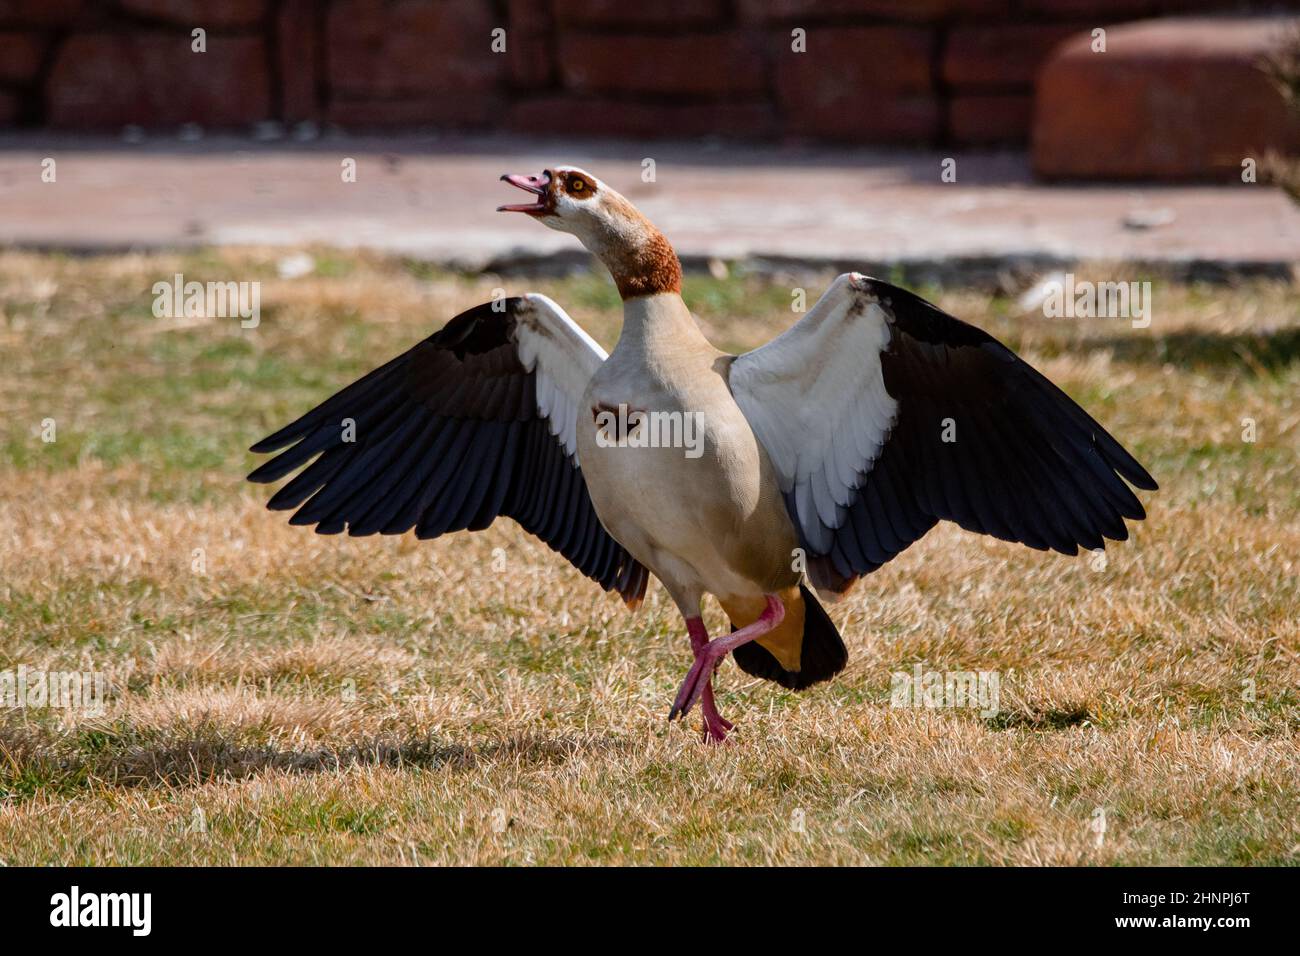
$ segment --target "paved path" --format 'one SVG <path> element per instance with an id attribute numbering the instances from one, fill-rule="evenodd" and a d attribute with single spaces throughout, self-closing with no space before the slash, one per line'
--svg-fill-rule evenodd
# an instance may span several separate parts
<path id="1" fill-rule="evenodd" d="M 1197 262 L 1246 271 L 1284 272 L 1300 260 L 1300 209 L 1271 187 L 1234 183 L 1221 186 L 1087 186 L 1035 184 L 1020 155 L 958 156 L 956 183 L 940 182 L 942 154 L 669 144 L 553 143 L 508 138 L 324 138 L 308 143 L 211 137 L 192 143 L 154 137 L 141 143 L 33 134 L 0 137 L 0 244 L 85 250 L 149 249 L 209 243 L 368 247 L 471 268 L 502 268 L 575 253 L 573 240 L 523 219 L 493 213 L 496 204 L 521 200 L 496 178 L 503 172 L 534 172 L 557 161 L 575 162 L 620 188 L 668 233 L 684 257 L 759 258 L 882 269 L 894 265 L 983 263 L 994 270 L 1013 264 L 1125 259 L 1179 266 Z M 343 157 L 357 160 L 357 182 L 343 183 L 340 174 Z M 41 182 L 41 160 L 55 158 L 57 182 Z M 644 158 L 655 159 L 656 182 L 641 182 Z"/>

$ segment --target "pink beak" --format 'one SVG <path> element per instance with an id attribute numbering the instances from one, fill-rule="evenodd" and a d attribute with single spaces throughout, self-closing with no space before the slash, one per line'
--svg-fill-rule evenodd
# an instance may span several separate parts
<path id="1" fill-rule="evenodd" d="M 535 203 L 502 205 L 498 207 L 496 211 L 510 211 L 538 215 L 547 211 L 547 192 L 551 180 L 548 172 L 544 172 L 541 176 L 527 176 L 508 174 L 502 176 L 501 180 L 507 182 L 516 187 L 535 194 L 540 197 Z"/>

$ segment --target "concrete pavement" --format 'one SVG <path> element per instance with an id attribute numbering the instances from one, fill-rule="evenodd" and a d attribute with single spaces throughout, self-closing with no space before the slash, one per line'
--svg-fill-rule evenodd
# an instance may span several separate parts
<path id="1" fill-rule="evenodd" d="M 942 182 L 945 156 L 940 153 L 564 141 L 493 137 L 360 138 L 329 135 L 311 141 L 204 138 L 192 143 L 170 138 L 121 139 L 31 134 L 0 137 L 0 244 L 17 247 L 53 247 L 78 251 L 147 250 L 210 244 L 365 247 L 470 269 L 536 267 L 582 261 L 571 238 L 492 210 L 519 197 L 497 178 L 502 172 L 535 172 L 557 161 L 584 166 L 628 195 L 669 235 L 685 259 L 759 259 L 796 266 L 929 269 L 941 273 L 1033 268 L 1085 261 L 1127 260 L 1176 271 L 1285 274 L 1300 261 L 1300 208 L 1277 190 L 1261 184 L 1080 186 L 1034 183 L 1021 154 L 956 155 L 956 182 Z M 356 160 L 356 182 L 343 181 L 346 159 Z M 55 181 L 42 181 L 43 162 L 54 159 Z M 654 182 L 641 179 L 645 160 L 654 161 Z"/>

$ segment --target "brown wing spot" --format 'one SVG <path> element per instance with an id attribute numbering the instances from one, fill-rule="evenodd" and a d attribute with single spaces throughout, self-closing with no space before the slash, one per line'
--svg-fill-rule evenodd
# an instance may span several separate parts
<path id="1" fill-rule="evenodd" d="M 607 440 L 623 442 L 638 431 L 646 413 L 645 410 L 625 405 L 614 406 L 604 403 L 598 403 L 592 406 L 592 414 L 593 422 L 601 431 L 605 432 Z M 613 431 L 601 425 L 600 418 L 607 413 L 614 418 L 614 427 Z"/>

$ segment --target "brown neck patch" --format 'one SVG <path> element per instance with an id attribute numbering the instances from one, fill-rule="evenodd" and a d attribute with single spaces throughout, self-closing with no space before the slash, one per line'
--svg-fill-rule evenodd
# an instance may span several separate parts
<path id="1" fill-rule="evenodd" d="M 632 249 L 620 250 L 612 256 L 617 261 L 608 263 L 622 299 L 668 292 L 680 293 L 682 276 L 681 265 L 671 245 L 663 235 L 651 227 L 651 231 L 643 243 Z"/>
<path id="2" fill-rule="evenodd" d="M 680 293 L 682 274 L 680 262 L 669 241 L 645 216 L 623 197 L 606 189 L 606 203 L 610 213 L 606 228 L 594 244 L 590 245 L 609 270 L 623 299 L 669 292 Z"/>

